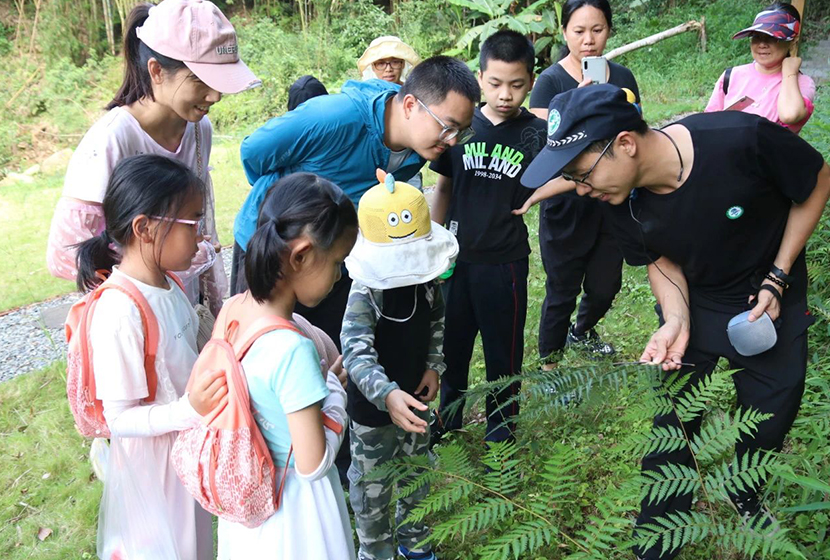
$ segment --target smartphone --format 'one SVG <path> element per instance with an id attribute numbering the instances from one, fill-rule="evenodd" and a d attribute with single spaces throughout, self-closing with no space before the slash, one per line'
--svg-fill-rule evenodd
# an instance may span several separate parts
<path id="1" fill-rule="evenodd" d="M 744 96 L 738 100 L 724 110 L 728 111 L 741 111 L 754 103 L 754 99 L 747 96 Z"/>
<path id="2" fill-rule="evenodd" d="M 602 84 L 607 83 L 608 67 L 608 63 L 605 57 L 600 56 L 598 57 L 584 57 L 582 60 L 582 65 L 583 79 L 590 78 L 593 84 Z"/>

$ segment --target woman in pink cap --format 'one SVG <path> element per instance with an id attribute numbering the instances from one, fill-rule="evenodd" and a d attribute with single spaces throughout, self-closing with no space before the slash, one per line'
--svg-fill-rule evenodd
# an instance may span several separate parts
<path id="1" fill-rule="evenodd" d="M 47 265 L 53 276 L 74 280 L 76 276 L 75 245 L 100 233 L 105 226 L 101 204 L 109 177 L 116 164 L 123 158 L 139 154 L 158 154 L 180 161 L 192 169 L 207 185 L 205 216 L 209 241 L 202 242 L 191 269 L 181 274 L 192 304 L 198 303 L 200 295 L 208 300 L 212 311 L 217 313 L 227 288 L 227 281 L 221 259 L 215 257 L 220 247 L 215 225 L 213 189 L 209 173 L 212 127 L 206 117 L 212 105 L 220 100 L 223 93 L 238 93 L 261 83 L 239 57 L 236 34 L 229 21 L 213 3 L 201 0 L 165 0 L 156 6 L 141 4 L 134 8 L 129 17 L 124 41 L 125 73 L 121 87 L 107 107 L 108 112 L 88 130 L 72 157 L 66 173 L 63 193 L 52 220 L 47 251 Z"/>
<path id="2" fill-rule="evenodd" d="M 709 112 L 733 109 L 759 115 L 788 128 L 797 134 L 805 124 L 814 111 L 815 84 L 810 77 L 800 72 L 801 58 L 789 54 L 800 32 L 801 20 L 798 10 L 793 5 L 776 2 L 759 13 L 751 26 L 735 34 L 732 39 L 749 37 L 753 62 L 727 69 L 718 80 L 705 111 Z"/>

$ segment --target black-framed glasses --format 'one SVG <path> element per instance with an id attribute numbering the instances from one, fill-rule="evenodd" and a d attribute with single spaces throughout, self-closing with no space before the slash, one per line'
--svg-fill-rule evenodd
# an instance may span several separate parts
<path id="1" fill-rule="evenodd" d="M 589 170 L 580 177 L 579 178 L 575 177 L 569 173 L 562 171 L 562 177 L 566 180 L 578 183 L 583 184 L 593 189 L 594 187 L 587 179 L 614 142 L 614 137 L 607 144 Z"/>
<path id="2" fill-rule="evenodd" d="M 372 65 L 375 70 L 384 70 L 389 67 L 396 70 L 401 69 L 405 62 L 401 59 L 393 58 L 394 59 L 380 60 L 374 61 Z"/>
<path id="3" fill-rule="evenodd" d="M 437 123 L 442 126 L 442 130 L 438 138 L 440 142 L 448 143 L 454 139 L 456 139 L 458 144 L 463 144 L 470 140 L 475 134 L 474 130 L 470 127 L 463 129 L 449 126 L 441 119 L 431 111 L 427 105 L 423 103 L 420 99 L 416 98 L 419 103 Z"/>

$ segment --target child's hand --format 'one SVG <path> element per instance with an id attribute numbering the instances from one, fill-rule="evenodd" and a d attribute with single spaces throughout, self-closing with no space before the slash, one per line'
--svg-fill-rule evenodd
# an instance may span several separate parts
<path id="1" fill-rule="evenodd" d="M 409 432 L 418 433 L 426 433 L 427 422 L 416 415 L 410 410 L 410 407 L 422 411 L 426 411 L 428 407 L 403 390 L 397 389 L 389 393 L 385 400 L 387 409 L 394 424 Z"/>
<path id="2" fill-rule="evenodd" d="M 228 397 L 227 379 L 223 370 L 218 370 L 208 375 L 204 376 L 197 380 L 191 388 L 189 395 L 189 402 L 196 412 L 202 416 L 208 414 L 218 406 L 223 406 L 227 403 Z"/>
<path id="3" fill-rule="evenodd" d="M 330 365 L 329 370 L 336 375 L 341 384 L 345 390 L 347 386 L 348 373 L 346 369 L 342 366 L 343 358 L 342 353 L 332 365 Z"/>
<path id="4" fill-rule="evenodd" d="M 415 395 L 419 397 L 422 402 L 430 402 L 435 399 L 439 386 L 439 376 L 436 370 L 431 369 L 427 369 L 423 375 L 420 383 L 415 391 Z"/>

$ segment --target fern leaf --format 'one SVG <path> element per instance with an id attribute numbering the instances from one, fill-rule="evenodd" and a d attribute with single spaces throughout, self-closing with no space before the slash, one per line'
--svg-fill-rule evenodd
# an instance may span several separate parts
<path id="1" fill-rule="evenodd" d="M 554 526 L 545 521 L 535 518 L 528 521 L 520 522 L 516 527 L 492 540 L 482 548 L 480 560 L 502 560 L 526 558 L 528 554 L 551 542 L 553 534 L 556 530 Z"/>
<path id="2" fill-rule="evenodd" d="M 710 401 L 732 384 L 732 371 L 716 371 L 704 377 L 696 384 L 688 387 L 686 391 L 676 397 L 676 413 L 681 422 L 687 423 L 698 417 L 707 409 Z"/>
<path id="3" fill-rule="evenodd" d="M 645 550 L 658 545 L 661 549 L 661 555 L 692 543 L 700 542 L 710 534 L 713 528 L 710 519 L 704 514 L 697 512 L 674 512 L 654 520 L 654 522 L 637 527 L 634 541 Z M 720 531 L 715 531 L 719 534 L 724 534 Z"/>
<path id="4" fill-rule="evenodd" d="M 649 504 L 665 501 L 666 499 L 692 493 L 700 487 L 700 480 L 696 470 L 681 464 L 668 463 L 658 466 L 658 471 L 643 471 L 641 475 L 643 480 L 642 496 L 647 499 Z"/>
<path id="5" fill-rule="evenodd" d="M 482 502 L 478 503 L 451 517 L 447 520 L 441 522 L 433 528 L 431 540 L 435 542 L 442 542 L 449 538 L 458 537 L 463 540 L 472 533 L 482 531 L 491 527 L 511 515 L 515 511 L 512 503 L 506 500 L 498 498 L 487 498 Z"/>

